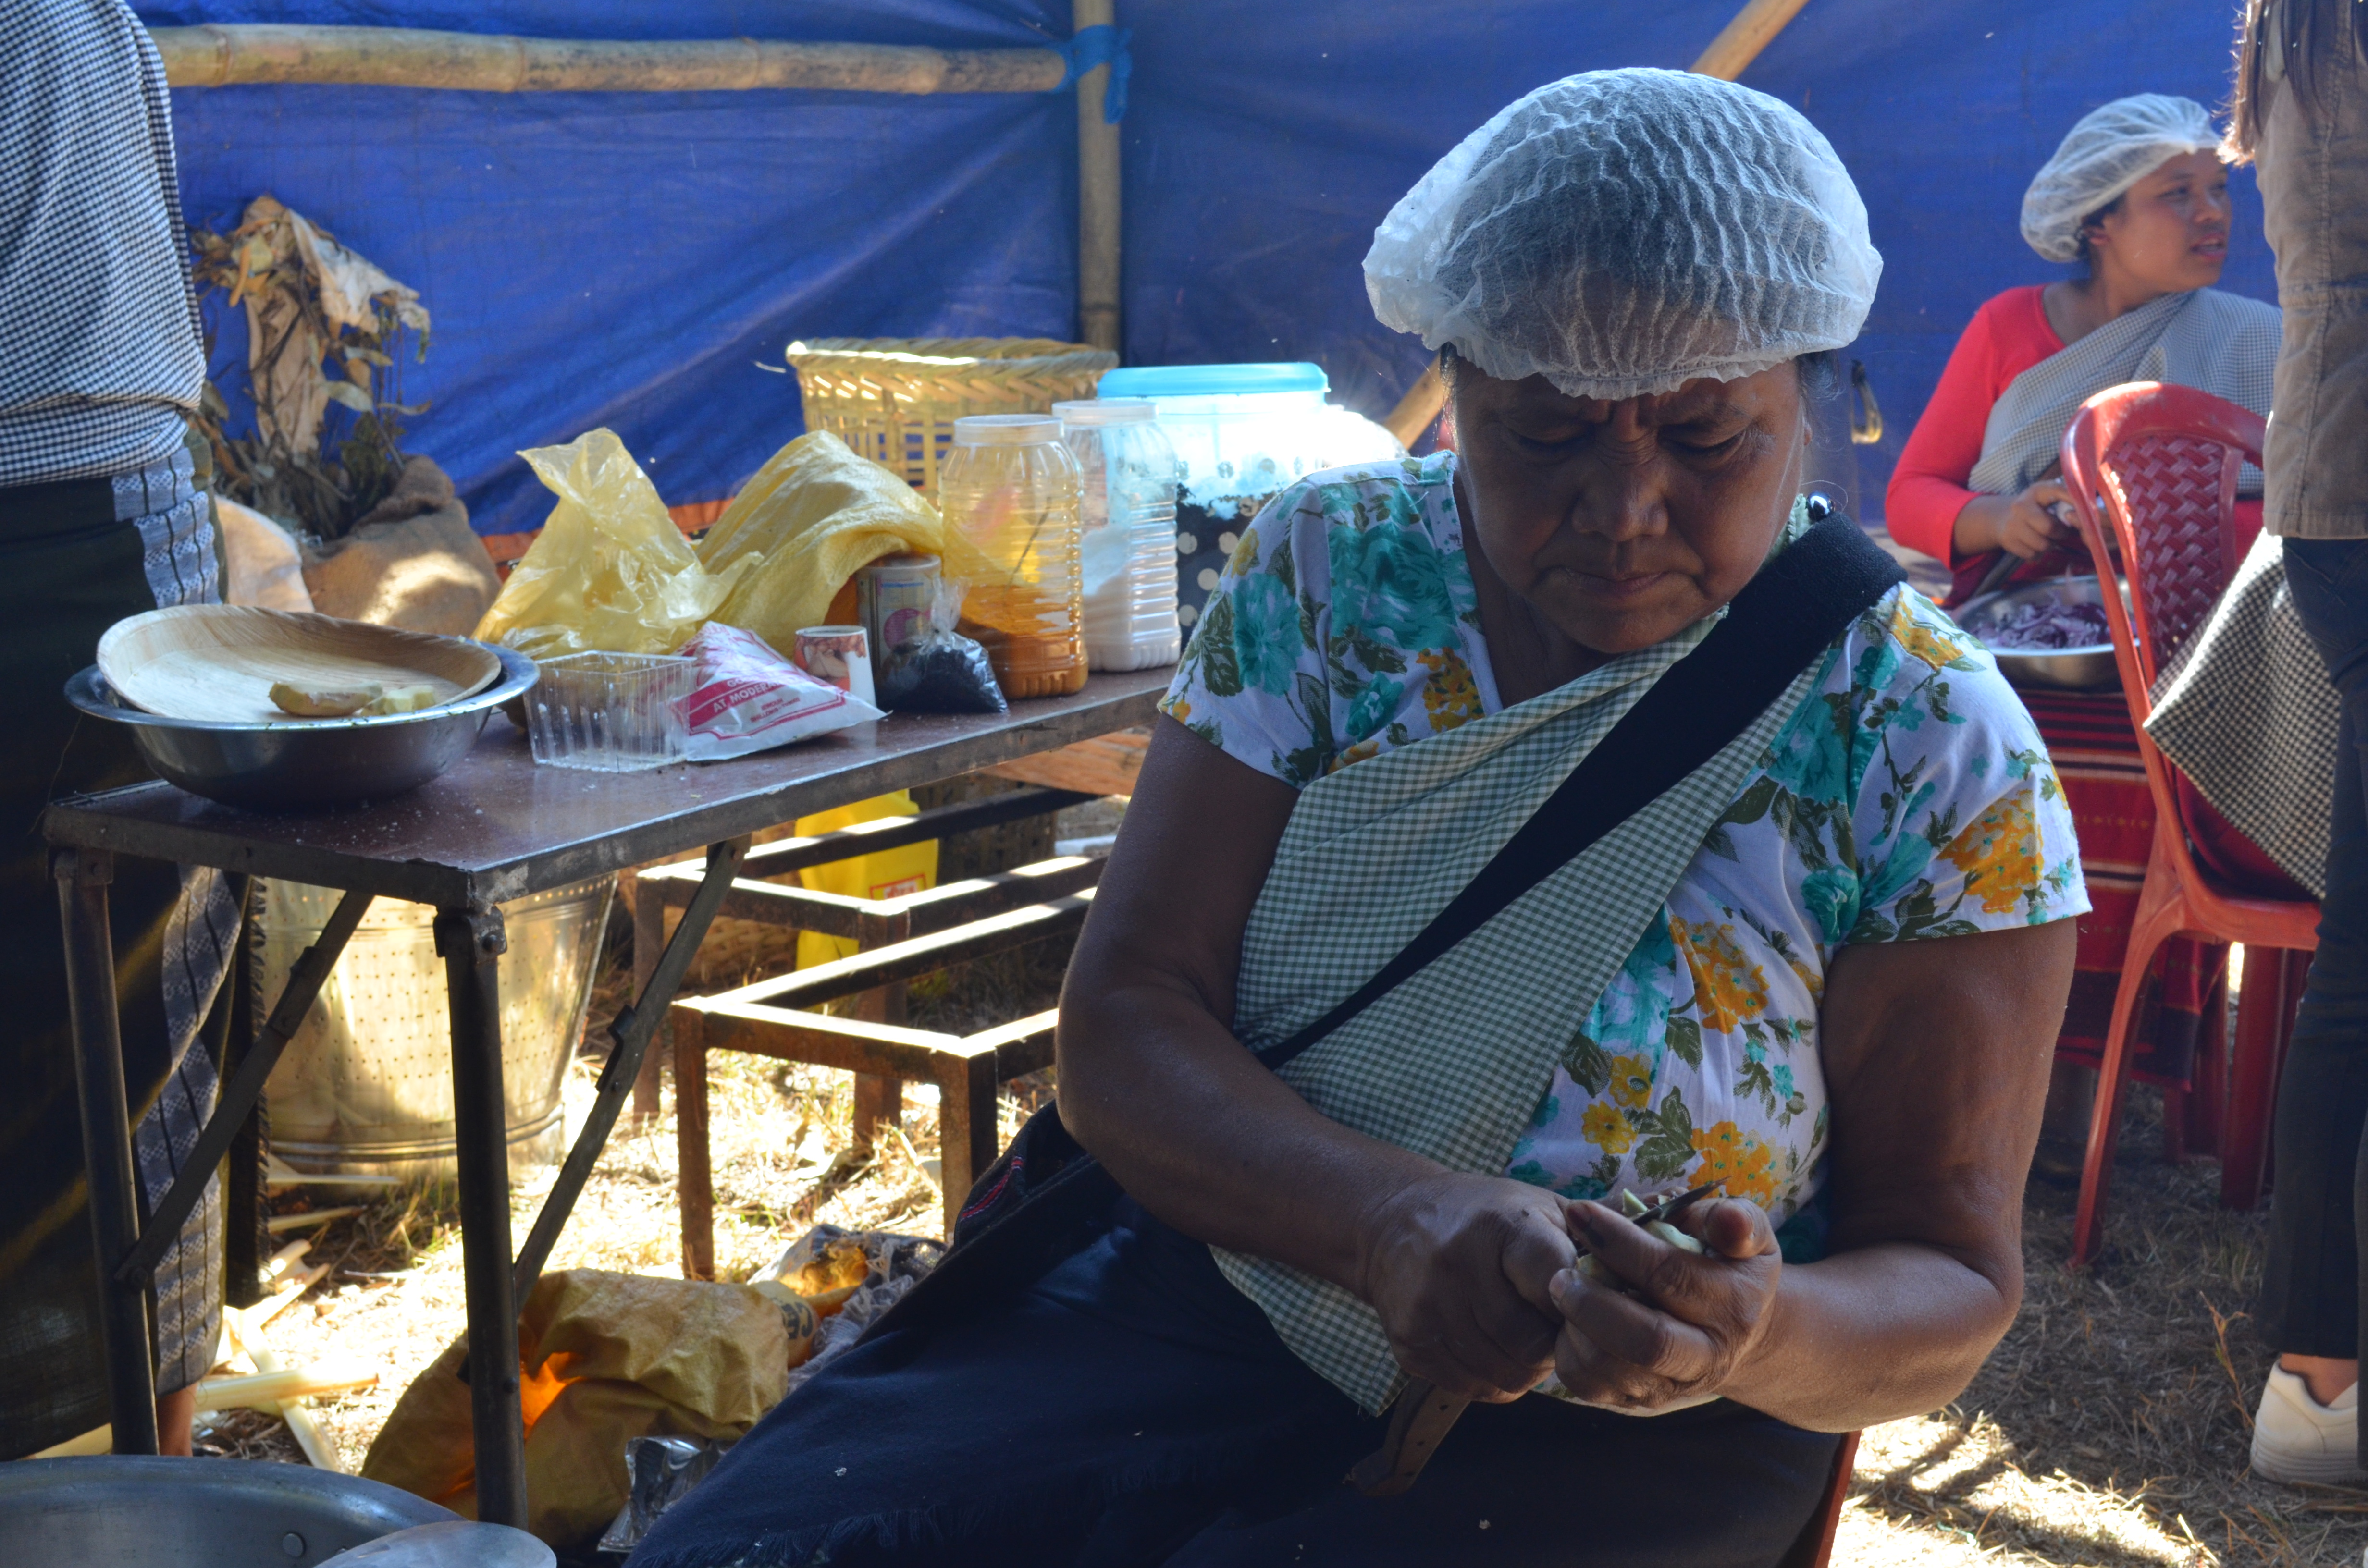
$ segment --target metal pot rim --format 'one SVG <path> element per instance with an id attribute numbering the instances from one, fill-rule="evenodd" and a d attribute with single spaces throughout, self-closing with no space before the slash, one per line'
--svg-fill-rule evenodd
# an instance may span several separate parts
<path id="1" fill-rule="evenodd" d="M 476 694 L 442 706 L 408 713 L 331 719 L 290 719 L 285 722 L 256 723 L 185 720 L 166 717 L 131 706 L 108 684 L 95 663 L 67 680 L 63 694 L 78 710 L 126 725 L 164 730 L 273 735 L 390 728 L 438 722 L 494 709 L 532 688 L 540 676 L 533 659 L 501 644 L 484 643 L 503 665 L 501 679 Z"/>

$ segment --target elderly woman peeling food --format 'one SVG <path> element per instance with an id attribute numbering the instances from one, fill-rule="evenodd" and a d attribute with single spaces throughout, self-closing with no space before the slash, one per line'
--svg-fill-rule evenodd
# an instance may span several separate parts
<path id="1" fill-rule="evenodd" d="M 1952 1399 L 2011 1319 L 2020 1295 L 2018 1205 L 2085 895 L 2058 783 L 2030 721 L 1990 662 L 1843 519 L 1800 500 L 1807 403 L 1866 315 L 1880 269 L 1855 187 L 1826 141 L 1794 110 L 1740 86 L 1674 73 L 1622 70 L 1557 81 L 1508 107 L 1443 159 L 1382 223 L 1365 267 L 1379 316 L 1440 352 L 1459 450 L 1314 476 L 1281 494 L 1247 530 L 1179 670 L 1062 1000 L 1059 1119 L 1033 1121 L 974 1195 L 948 1261 L 856 1348 L 805 1382 L 655 1529 L 634 1562 L 677 1568 L 728 1563 L 1775 1563 L 1812 1517 L 1843 1432 Z M 1708 1187 L 1669 1230 L 1633 1224 L 1617 1200 Z"/>

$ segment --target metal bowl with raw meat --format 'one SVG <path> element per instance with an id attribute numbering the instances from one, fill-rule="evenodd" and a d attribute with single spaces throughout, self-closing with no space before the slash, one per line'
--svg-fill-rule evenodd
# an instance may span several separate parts
<path id="1" fill-rule="evenodd" d="M 2058 578 L 1980 596 L 1953 613 L 1957 623 L 1987 647 L 2009 682 L 2015 685 L 2067 689 L 2098 689 L 2112 687 L 2119 678 L 2098 577 L 2089 575 Z"/>

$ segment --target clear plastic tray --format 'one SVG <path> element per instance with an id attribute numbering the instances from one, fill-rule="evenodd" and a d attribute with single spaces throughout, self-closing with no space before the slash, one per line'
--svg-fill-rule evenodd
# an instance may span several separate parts
<path id="1" fill-rule="evenodd" d="M 536 763 L 600 771 L 631 771 L 655 767 L 684 760 L 687 739 L 685 704 L 694 683 L 695 661 L 684 657 L 587 652 L 540 662 L 541 679 L 527 696 L 532 752 Z"/>

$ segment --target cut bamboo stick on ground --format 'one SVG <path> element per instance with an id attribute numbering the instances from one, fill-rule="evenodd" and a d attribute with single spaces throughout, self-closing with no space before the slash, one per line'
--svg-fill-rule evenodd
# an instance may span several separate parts
<path id="1" fill-rule="evenodd" d="M 315 1468 L 337 1473 L 347 1473 L 334 1442 L 323 1429 L 303 1397 L 289 1397 L 265 1408 L 279 1415 L 311 1464 Z M 263 1337 L 260 1330 L 233 1316 L 229 1319 L 234 1343 L 257 1367 L 259 1375 L 284 1373 L 290 1370 Z"/>
<path id="2" fill-rule="evenodd" d="M 379 1381 L 378 1370 L 355 1364 L 264 1368 L 264 1358 L 277 1359 L 268 1349 L 251 1339 L 245 1342 L 248 1356 L 257 1361 L 257 1373 L 203 1379 L 196 1386 L 196 1408 L 201 1412 L 243 1408 L 278 1413 L 284 1402 L 374 1388 Z"/>
<path id="3" fill-rule="evenodd" d="M 356 1215 L 363 1211 L 362 1206 L 345 1206 L 286 1215 L 271 1216 L 265 1221 L 268 1233 L 276 1235 Z"/>
<path id="4" fill-rule="evenodd" d="M 25 1457 L 33 1460 L 91 1457 L 109 1454 L 112 1450 L 112 1437 L 111 1425 L 103 1425 L 89 1431 Z"/>
<path id="5" fill-rule="evenodd" d="M 280 1246 L 265 1264 L 263 1271 L 267 1284 L 275 1287 L 296 1267 L 312 1245 L 311 1238 L 298 1238 Z"/>
<path id="6" fill-rule="evenodd" d="M 312 1287 L 328 1275 L 332 1267 L 324 1263 L 287 1275 L 266 1299 L 246 1309 L 224 1309 L 240 1312 L 242 1322 L 250 1331 L 258 1331 L 291 1305 Z"/>
<path id="7" fill-rule="evenodd" d="M 292 1173 L 273 1173 L 266 1177 L 266 1187 L 274 1189 L 308 1186 L 348 1187 L 392 1189 L 401 1185 L 401 1178 L 390 1176 L 371 1175 L 310 1175 Z"/>

